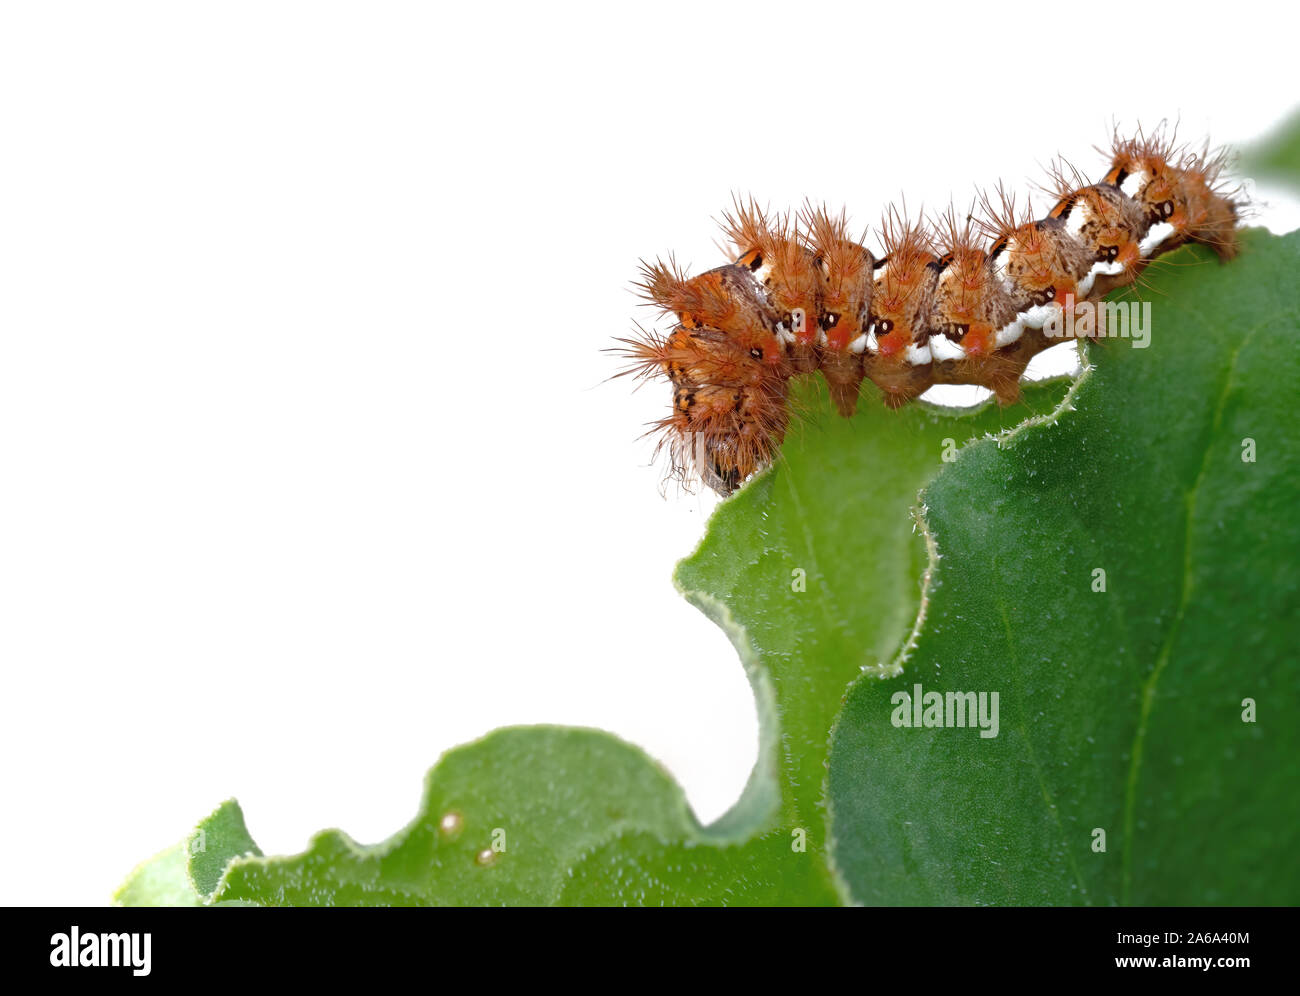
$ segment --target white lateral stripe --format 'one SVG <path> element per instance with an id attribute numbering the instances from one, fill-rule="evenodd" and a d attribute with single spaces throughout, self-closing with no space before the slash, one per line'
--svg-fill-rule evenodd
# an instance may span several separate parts
<path id="1" fill-rule="evenodd" d="M 997 347 L 1005 346 L 1015 342 L 1022 336 L 1024 329 L 1023 323 L 1020 319 L 1016 319 L 995 333 L 995 343 Z"/>
<path id="2" fill-rule="evenodd" d="M 1121 190 L 1124 194 L 1132 199 L 1136 199 L 1151 178 L 1149 173 L 1144 170 L 1128 175 L 1120 186 Z"/>
<path id="3" fill-rule="evenodd" d="M 926 365 L 932 362 L 932 357 L 930 349 L 928 345 L 919 345 L 912 343 L 906 349 L 905 356 L 909 363 L 914 366 L 919 366 Z"/>
<path id="4" fill-rule="evenodd" d="M 858 336 L 849 343 L 849 350 L 856 354 L 862 354 L 867 346 L 868 340 L 868 336 L 864 334 Z"/>
<path id="5" fill-rule="evenodd" d="M 1167 240 L 1175 231 L 1174 227 L 1167 222 L 1162 221 L 1153 224 L 1140 244 L 1139 251 L 1142 257 L 1148 257 L 1153 255 L 1158 246 Z"/>
<path id="6" fill-rule="evenodd" d="M 1077 290 L 1077 297 L 1081 299 L 1091 292 L 1098 276 L 1114 276 L 1123 273 L 1125 269 L 1124 263 L 1116 262 L 1095 262 L 1089 272 L 1079 282 Z"/>
<path id="7" fill-rule="evenodd" d="M 1125 265 L 1115 260 L 1114 262 L 1098 262 L 1093 265 L 1090 271 L 1090 275 L 1106 275 L 1110 276 L 1117 275 L 1123 272 Z"/>
<path id="8" fill-rule="evenodd" d="M 993 264 L 995 275 L 1003 279 L 1005 283 L 1010 283 L 1007 277 L 1006 263 L 1006 259 L 1009 250 L 1004 250 L 996 255 L 993 259 Z"/>
<path id="9" fill-rule="evenodd" d="M 967 355 L 963 346 L 953 341 L 943 334 L 929 336 L 929 348 L 933 357 L 936 362 L 943 362 L 962 359 Z"/>
<path id="10" fill-rule="evenodd" d="M 1067 213 L 1064 219 L 1066 231 L 1072 236 L 1078 236 L 1085 224 L 1091 220 L 1091 213 L 1083 203 L 1077 201 Z"/>
<path id="11" fill-rule="evenodd" d="M 1061 308 L 1054 302 L 1046 304 L 1032 306 L 1018 316 L 1018 320 L 1027 328 L 1041 329 L 1046 322 Z"/>

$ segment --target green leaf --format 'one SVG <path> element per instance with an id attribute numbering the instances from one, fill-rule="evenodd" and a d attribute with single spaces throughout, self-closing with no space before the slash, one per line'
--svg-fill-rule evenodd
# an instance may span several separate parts
<path id="1" fill-rule="evenodd" d="M 944 447 L 1051 409 L 1065 387 L 1059 384 L 1030 387 L 1028 405 L 963 413 L 919 405 L 898 414 L 865 400 L 857 417 L 804 428 L 780 464 L 720 507 L 700 548 L 679 566 L 676 579 L 684 594 L 728 631 L 755 690 L 761 729 L 760 758 L 740 803 L 710 828 L 697 825 L 677 785 L 643 753 L 602 732 L 548 728 L 504 730 L 446 755 L 429 775 L 419 813 L 409 826 L 378 846 L 360 846 L 338 830 L 317 835 L 302 855 L 270 858 L 232 856 L 254 848 L 239 817 L 237 831 L 210 835 L 208 857 L 192 870 L 204 896 L 213 902 L 309 905 L 543 903 L 832 904 L 840 900 L 826 860 L 824 816 L 820 801 L 825 772 L 827 735 L 847 683 L 864 664 L 891 667 L 897 635 L 916 615 L 925 556 L 908 513 L 918 489 L 938 472 Z M 803 385 L 803 405 L 826 412 L 829 402 L 820 383 Z M 506 850 L 480 864 L 494 828 L 504 829 Z M 839 533 L 826 551 L 809 545 L 813 529 Z M 457 813 L 462 829 L 450 835 L 438 827 L 446 814 Z M 830 628 L 826 597 L 847 619 Z M 792 586 L 794 568 L 806 570 L 805 591 Z M 223 859 L 229 862 L 219 883 L 213 878 Z M 852 495 L 833 497 L 836 480 Z"/>
<path id="2" fill-rule="evenodd" d="M 188 874 L 188 855 L 186 842 L 176 844 L 137 866 L 113 895 L 113 904 L 125 907 L 195 907 L 203 905 L 203 899 L 196 891 Z"/>
<path id="3" fill-rule="evenodd" d="M 777 465 L 719 506 L 697 551 L 677 566 L 676 583 L 686 596 L 725 630 L 735 645 L 755 690 L 761 729 L 759 764 L 740 805 L 711 829 L 749 842 L 724 846 L 696 840 L 668 848 L 643 838 L 619 840 L 596 851 L 574 867 L 561 901 L 570 903 L 813 905 L 840 901 L 828 864 L 822 792 L 826 775 L 828 733 L 848 682 L 866 667 L 887 672 L 899 667 L 898 634 L 907 632 L 917 615 L 927 550 L 914 531 L 910 511 L 918 491 L 941 470 L 945 448 L 1051 411 L 1066 391 L 1063 382 L 1027 386 L 1026 403 L 1004 411 L 991 404 L 963 412 L 919 404 L 894 412 L 867 397 L 850 421 L 832 417 L 824 384 L 819 380 L 800 384 L 799 408 L 820 414 L 792 434 Z M 775 828 L 758 815 L 774 805 L 778 813 Z"/>
<path id="4" fill-rule="evenodd" d="M 802 828 L 816 861 L 824 860 L 825 829 L 822 796 L 826 773 L 828 732 L 841 705 L 845 687 L 865 666 L 886 671 L 898 668 L 900 634 L 906 634 L 916 618 L 926 560 L 925 545 L 915 533 L 911 508 L 918 492 L 942 469 L 945 449 L 1051 411 L 1066 390 L 1062 382 L 1026 386 L 1026 403 L 1002 411 L 990 403 L 965 412 L 919 404 L 894 412 L 867 396 L 852 420 L 833 418 L 824 385 L 818 380 L 801 385 L 799 408 L 819 414 L 792 433 L 776 466 L 719 507 L 698 550 L 677 566 L 676 582 L 685 595 L 727 630 L 755 686 L 764 736 L 759 762 L 772 768 L 767 781 L 779 794 L 779 826 L 787 833 Z"/>
<path id="5" fill-rule="evenodd" d="M 606 905 L 614 902 L 626 905 L 667 906 L 736 905 L 754 906 L 839 905 L 839 896 L 822 860 L 810 850 L 796 851 L 793 833 L 777 829 L 738 846 L 721 846 L 692 842 L 667 844 L 648 835 L 630 835 L 596 849 L 574 867 L 559 901 L 566 906 Z"/>
<path id="6" fill-rule="evenodd" d="M 904 676 L 886 680 L 864 675 L 852 688 L 834 734 L 829 781 L 834 863 L 856 902 L 899 904 L 1293 904 L 1299 899 L 1300 739 L 1295 722 L 1300 696 L 1294 629 L 1300 595 L 1300 439 L 1293 400 L 1300 377 L 1300 232 L 1280 239 L 1252 230 L 1239 259 L 1223 267 L 1188 249 L 1171 258 L 1151 280 L 1152 348 L 1138 352 L 1123 344 L 1091 349 L 1095 364 L 1060 419 L 970 446 L 926 491 L 927 520 L 940 552 L 924 630 Z M 895 727 L 893 695 L 924 692 L 999 692 L 1000 732 L 984 739 L 974 729 Z M 1256 722 L 1243 722 L 1246 698 L 1258 709 Z M 1105 591 L 1094 591 L 1097 569 L 1105 570 Z M 1105 851 L 1093 847 L 1098 830 L 1105 832 Z"/>
<path id="7" fill-rule="evenodd" d="M 719 507 L 698 550 L 678 566 L 677 586 L 730 635 L 754 688 L 760 720 L 760 757 L 741 802 L 713 826 L 699 827 L 676 784 L 643 753 L 602 732 L 545 727 L 505 730 L 447 754 L 430 774 L 416 819 L 385 843 L 362 847 L 337 830 L 318 834 L 303 855 L 269 858 L 242 855 L 252 844 L 230 810 L 210 857 L 189 866 L 194 901 L 275 905 L 472 904 L 827 904 L 846 896 L 865 902 L 1146 902 L 1181 895 L 1168 856 L 1204 863 L 1214 831 L 1236 835 L 1220 853 L 1267 855 L 1277 883 L 1294 883 L 1294 859 L 1277 852 L 1278 828 L 1295 822 L 1292 802 L 1261 813 L 1260 801 L 1295 775 L 1295 738 L 1276 723 L 1239 724 L 1239 699 L 1253 694 L 1274 718 L 1293 706 L 1295 679 L 1276 662 L 1276 622 L 1295 608 L 1294 538 L 1282 512 L 1293 503 L 1295 440 L 1277 414 L 1295 368 L 1294 244 L 1252 235 L 1244 258 L 1228 267 L 1168 266 L 1150 281 L 1159 308 L 1153 349 L 1097 349 L 1099 369 L 1065 395 L 1064 384 L 1030 387 L 1025 406 L 957 412 L 918 405 L 892 413 L 867 398 L 853 420 L 834 419 L 820 381 L 799 387 L 800 406 L 815 414 L 791 435 L 778 464 Z M 970 730 L 895 730 L 888 696 L 920 678 L 946 688 L 999 689 L 1007 705 L 1000 737 L 982 740 Z M 1232 434 L 1250 432 L 1267 447 L 1247 481 L 1215 477 Z M 175 855 L 129 881 L 118 900 L 145 902 L 175 891 Z M 1244 860 L 1204 879 L 1208 897 L 1254 895 Z M 1069 566 L 1103 557 L 1109 594 L 1094 595 Z M 1187 513 L 1186 493 L 1233 524 L 1231 535 Z M 950 467 L 942 457 L 966 441 L 1018 426 L 1000 442 L 973 442 Z M 1238 646 L 1251 658 L 1228 666 L 1195 655 Z M 1091 826 L 1108 828 L 1110 848 L 1091 866 Z M 861 674 L 838 725 L 832 754 L 826 740 L 849 682 Z M 829 865 L 826 788 L 828 765 L 835 868 Z M 1218 598 L 1204 599 L 1206 570 L 1225 581 Z M 1217 724 L 1218 733 L 1190 743 L 1186 732 Z M 1213 541 L 1225 556 L 1201 564 Z M 1252 601 L 1252 583 L 1270 594 Z"/>
<path id="8" fill-rule="evenodd" d="M 242 811 L 235 800 L 228 800 L 202 821 L 185 843 L 189 854 L 188 874 L 195 891 L 208 900 L 215 891 L 226 868 L 235 859 L 249 855 L 260 856 L 261 852 L 246 829 Z"/>
<path id="9" fill-rule="evenodd" d="M 242 811 L 235 800 L 227 800 L 198 824 L 186 839 L 138 866 L 114 895 L 114 904 L 122 906 L 200 906 L 209 902 L 223 872 L 234 858 L 262 854 L 245 827 Z"/>
<path id="10" fill-rule="evenodd" d="M 338 830 L 319 833 L 303 855 L 280 858 L 244 858 L 232 862 L 213 898 L 271 905 L 492 905 L 546 904 L 555 901 L 569 864 L 583 852 L 621 834 L 637 830 L 665 838 L 683 838 L 698 831 L 678 785 L 640 751 L 596 730 L 539 727 L 502 730 L 446 754 L 429 775 L 417 817 L 403 830 L 378 846 L 360 846 Z"/>
<path id="11" fill-rule="evenodd" d="M 1242 167 L 1250 173 L 1261 178 L 1280 182 L 1294 189 L 1300 189 L 1300 111 L 1297 111 L 1275 131 L 1258 143 L 1244 150 L 1242 154 Z"/>

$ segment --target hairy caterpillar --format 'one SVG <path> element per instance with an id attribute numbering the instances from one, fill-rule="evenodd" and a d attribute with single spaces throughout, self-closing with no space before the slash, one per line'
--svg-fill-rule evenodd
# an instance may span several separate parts
<path id="1" fill-rule="evenodd" d="M 899 407 L 937 384 L 971 384 L 990 389 L 1002 405 L 1018 400 L 1020 380 L 1032 356 L 1057 343 L 1043 331 L 1053 317 L 1133 283 L 1154 258 L 1188 242 L 1206 244 L 1225 261 L 1237 253 L 1236 229 L 1241 205 L 1223 185 L 1224 153 L 1191 152 L 1159 127 L 1152 135 L 1111 141 L 1109 171 L 1095 184 L 1064 163 L 1054 165 L 1046 187 L 1055 204 L 1045 218 L 1036 218 L 1002 187 L 979 198 L 979 216 L 950 208 L 937 218 L 910 220 L 905 211 L 888 208 L 878 228 L 879 256 L 851 237 L 846 215 L 807 205 L 799 214 L 770 216 L 753 202 L 737 202 L 721 221 L 735 261 L 690 278 L 672 260 L 642 263 L 641 296 L 678 322 L 668 334 L 641 330 L 614 351 L 632 362 L 622 373 L 668 377 L 674 388 L 671 413 L 651 426 L 670 458 L 670 475 L 685 481 L 696 475 L 723 496 L 773 460 L 789 425 L 788 384 L 791 376 L 820 371 L 840 415 L 854 413 L 863 379 L 876 385 L 886 406 Z"/>

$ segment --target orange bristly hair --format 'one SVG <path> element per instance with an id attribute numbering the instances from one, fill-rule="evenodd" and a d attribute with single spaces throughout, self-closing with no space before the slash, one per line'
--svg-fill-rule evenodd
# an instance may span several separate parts
<path id="1" fill-rule="evenodd" d="M 734 261 L 691 278 L 673 260 L 644 263 L 637 287 L 644 298 L 677 321 L 668 335 L 642 329 L 615 349 L 629 364 L 622 372 L 641 380 L 664 375 L 674 386 L 672 412 L 652 425 L 675 478 L 699 478 L 724 496 L 776 458 L 790 420 L 789 379 L 796 375 L 820 371 L 839 414 L 854 413 L 863 379 L 871 379 L 888 407 L 899 407 L 938 384 L 973 384 L 991 390 L 1003 405 L 1018 400 L 1020 379 L 1033 356 L 1054 344 L 1055 325 L 1116 288 L 1138 282 L 1144 267 L 1188 241 L 1206 245 L 1226 261 L 1238 252 L 1237 226 L 1245 204 L 1221 179 L 1227 162 L 1223 153 L 1191 152 L 1162 127 L 1133 139 L 1113 138 L 1106 176 L 1094 184 L 1063 160 L 1052 165 L 1044 188 L 1054 200 L 1046 217 L 1038 218 L 1001 185 L 978 198 L 982 214 L 949 209 L 932 222 L 911 222 L 905 211 L 888 207 L 878 231 L 879 255 L 852 236 L 846 214 L 807 204 L 799 215 L 769 215 L 753 202 L 736 199 L 720 223 Z M 1080 335 L 1100 335 L 1091 324 Z"/>

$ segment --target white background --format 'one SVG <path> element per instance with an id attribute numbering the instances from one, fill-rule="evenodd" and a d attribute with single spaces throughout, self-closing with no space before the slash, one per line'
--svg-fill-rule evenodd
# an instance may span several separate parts
<path id="1" fill-rule="evenodd" d="M 1110 126 L 1180 115 L 1186 137 L 1248 142 L 1285 116 L 1293 89 L 1293 28 L 1244 3 L 1196 9 L 1082 8 L 1056 24 L 1044 4 L 940 5 L 683 4 L 494 6 L 376 3 L 227 3 L 6 3 L 0 16 L 0 615 L 1 903 L 103 903 L 133 864 L 174 841 L 224 797 L 237 795 L 267 852 L 300 850 L 313 830 L 337 824 L 364 842 L 386 837 L 413 815 L 423 774 L 443 750 L 505 724 L 549 722 L 603 726 L 647 748 L 680 778 L 703 819 L 719 815 L 739 794 L 757 749 L 752 699 L 730 644 L 671 588 L 670 569 L 700 536 L 712 500 L 661 495 L 639 426 L 667 410 L 668 389 L 601 383 L 617 366 L 601 349 L 649 315 L 627 289 L 639 257 L 674 251 L 698 270 L 719 263 L 712 220 L 737 190 L 781 207 L 822 199 L 870 223 L 890 197 L 937 205 L 1002 177 L 1020 188 L 1057 151 L 1098 176 Z M 1296 226 L 1295 204 L 1280 198 L 1260 216 L 1280 231 Z"/>

